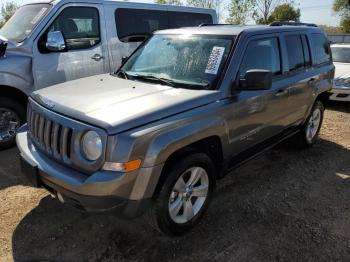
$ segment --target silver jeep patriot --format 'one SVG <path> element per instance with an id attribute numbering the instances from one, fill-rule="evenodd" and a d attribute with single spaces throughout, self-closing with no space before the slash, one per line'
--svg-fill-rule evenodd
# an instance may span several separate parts
<path id="1" fill-rule="evenodd" d="M 316 140 L 322 123 L 325 101 L 332 86 L 334 71 L 329 43 L 323 31 L 312 25 L 279 23 L 267 26 L 240 27 L 227 25 L 216 25 L 158 31 L 138 48 L 115 73 L 95 76 L 60 84 L 34 92 L 29 99 L 27 123 L 17 133 L 17 144 L 20 151 L 23 173 L 38 187 L 44 187 L 59 200 L 90 211 L 101 211 L 114 210 L 125 217 L 136 217 L 146 212 L 148 219 L 161 231 L 170 235 L 176 235 L 186 232 L 200 220 L 214 194 L 215 182 L 235 167 L 285 139 L 294 136 L 297 142 L 304 147 L 312 145 Z"/>

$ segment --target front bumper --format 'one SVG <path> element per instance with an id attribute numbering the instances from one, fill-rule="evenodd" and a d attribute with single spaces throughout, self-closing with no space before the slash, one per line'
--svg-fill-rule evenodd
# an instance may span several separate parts
<path id="1" fill-rule="evenodd" d="M 345 101 L 349 102 L 350 100 L 350 88 L 334 88 L 330 91 L 330 95 L 329 99 L 335 101 Z"/>
<path id="2" fill-rule="evenodd" d="M 154 187 L 151 183 L 153 179 L 158 177 L 161 171 L 161 167 L 143 168 L 139 170 L 127 173 L 107 171 L 98 171 L 90 175 L 84 174 L 63 165 L 49 158 L 37 150 L 29 138 L 26 126 L 24 126 L 18 132 L 16 139 L 20 154 L 22 171 L 27 178 L 31 181 L 34 186 L 44 188 L 57 197 L 61 201 L 83 209 L 87 211 L 115 211 L 119 214 L 126 217 L 135 217 L 141 215 L 151 204 L 151 192 L 150 188 Z"/>

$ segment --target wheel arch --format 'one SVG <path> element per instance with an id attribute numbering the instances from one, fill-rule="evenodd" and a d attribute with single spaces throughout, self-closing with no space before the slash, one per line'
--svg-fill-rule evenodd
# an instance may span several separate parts
<path id="1" fill-rule="evenodd" d="M 25 109 L 28 100 L 28 96 L 22 91 L 17 88 L 10 86 L 4 85 L 0 85 L 1 94 L 0 97 L 4 97 L 12 99 L 16 101 L 22 105 Z"/>

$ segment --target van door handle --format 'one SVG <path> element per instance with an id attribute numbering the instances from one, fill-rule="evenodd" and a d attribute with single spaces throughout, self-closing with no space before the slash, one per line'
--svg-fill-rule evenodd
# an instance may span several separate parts
<path id="1" fill-rule="evenodd" d="M 99 60 L 103 59 L 103 56 L 99 54 L 95 54 L 90 58 L 96 61 L 101 61 Z"/>

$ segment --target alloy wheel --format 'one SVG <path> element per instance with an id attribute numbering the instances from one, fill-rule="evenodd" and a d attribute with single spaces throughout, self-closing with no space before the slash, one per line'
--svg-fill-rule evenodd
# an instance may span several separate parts
<path id="1" fill-rule="evenodd" d="M 189 222 L 192 218 L 198 214 L 204 205 L 208 196 L 209 186 L 209 178 L 207 173 L 205 169 L 201 167 L 192 167 L 185 171 L 178 179 L 174 186 L 170 195 L 169 202 L 169 213 L 171 218 L 175 223 L 182 224 Z"/>

